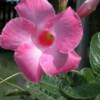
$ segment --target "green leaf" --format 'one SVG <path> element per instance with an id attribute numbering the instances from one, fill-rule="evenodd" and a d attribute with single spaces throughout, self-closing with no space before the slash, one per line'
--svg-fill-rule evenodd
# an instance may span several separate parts
<path id="1" fill-rule="evenodd" d="M 41 85 L 37 84 L 28 83 L 27 90 L 28 92 L 29 90 L 29 94 L 30 93 L 32 98 L 34 99 L 41 100 L 55 100 L 52 96 L 48 95 L 45 91 L 41 90 L 40 86 Z"/>
<path id="2" fill-rule="evenodd" d="M 39 86 L 40 84 L 40 88 L 41 87 L 48 90 L 50 92 L 54 94 L 59 94 L 59 93 L 58 89 L 60 89 L 52 84 L 45 82 L 40 82 Z"/>
<path id="3" fill-rule="evenodd" d="M 91 41 L 90 48 L 90 53 L 89 60 L 90 58 L 90 63 L 94 72 L 99 76 L 100 76 L 100 32 L 98 33 L 96 33 L 93 37 Z"/>
<path id="4" fill-rule="evenodd" d="M 94 74 L 92 69 L 90 68 L 84 68 L 80 70 L 80 74 L 89 82 L 97 81 L 96 80 L 96 78 Z"/>
<path id="5" fill-rule="evenodd" d="M 6 97 L 6 92 L 12 90 L 16 89 L 12 87 L 4 83 L 5 84 L 1 84 L 0 87 L 0 100 L 20 100 L 18 99 L 19 97 L 18 96 L 14 97 L 13 96 L 11 97 Z"/>
<path id="6" fill-rule="evenodd" d="M 44 97 L 46 98 L 48 98 L 44 100 L 48 100 L 50 99 L 53 100 L 65 100 L 63 96 L 61 94 L 59 90 L 59 85 L 61 85 L 60 82 L 61 84 L 61 79 L 60 78 L 55 76 L 56 77 L 49 77 L 45 76 L 42 80 L 43 81 L 39 81 L 41 82 L 37 84 L 33 84 L 29 82 L 28 82 L 26 86 L 27 90 L 31 93 L 33 98 L 38 98 L 39 100 L 43 100 L 40 98 L 43 98 L 44 99 Z M 42 97 L 37 96 L 40 94 L 42 96 L 44 96 Z M 38 94 L 37 92 L 38 90 Z"/>
<path id="7" fill-rule="evenodd" d="M 12 89 L 14 90 L 10 90 L 5 93 L 6 96 L 18 96 L 25 95 L 30 96 L 30 93 L 26 91 L 21 91 L 17 89 Z"/>
<path id="8" fill-rule="evenodd" d="M 90 99 L 98 95 L 99 93 L 100 95 L 100 84 L 96 83 L 87 83 L 89 84 L 84 84 L 83 86 L 83 84 L 76 87 L 68 87 L 60 90 L 64 93 L 64 94 L 70 96 L 72 98 L 80 100 L 89 99 Z"/>
<path id="9" fill-rule="evenodd" d="M 79 85 L 87 83 L 87 81 L 84 76 L 79 72 L 81 71 L 73 71 L 71 72 L 66 75 L 68 81 L 69 80 L 70 80 L 70 84 L 68 85 L 73 86 L 79 86 Z M 65 84 L 65 86 L 66 86 L 66 85 Z"/>
<path id="10" fill-rule="evenodd" d="M 100 94 L 97 96 L 96 96 L 95 100 L 100 100 Z"/>

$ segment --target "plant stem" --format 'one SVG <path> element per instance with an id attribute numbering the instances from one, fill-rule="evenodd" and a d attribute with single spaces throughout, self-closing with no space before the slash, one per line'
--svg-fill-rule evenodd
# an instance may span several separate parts
<path id="1" fill-rule="evenodd" d="M 24 91 L 24 89 L 17 85 L 6 81 L 4 83 L 8 84 L 9 85 L 18 89 L 22 91 Z M 1 78 L 0 78 L 1 81 L 5 80 Z"/>
<path id="2" fill-rule="evenodd" d="M 0 80 L 0 84 L 1 84 L 10 79 L 18 75 L 21 75 L 23 73 L 16 73 L 6 78 L 1 81 Z"/>
<path id="3" fill-rule="evenodd" d="M 21 73 L 16 73 L 4 79 L 0 78 L 1 82 L 0 80 L 0 85 L 4 83 L 5 83 L 9 85 L 18 89 L 22 91 L 24 91 L 24 89 L 17 85 L 6 81 L 8 81 L 8 80 L 18 75 L 21 75 L 23 73 L 19 72 Z"/>

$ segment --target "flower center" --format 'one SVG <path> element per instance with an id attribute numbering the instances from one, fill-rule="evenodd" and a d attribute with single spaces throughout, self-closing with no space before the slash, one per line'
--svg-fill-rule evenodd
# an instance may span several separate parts
<path id="1" fill-rule="evenodd" d="M 44 46 L 48 46 L 52 45 L 53 41 L 54 41 L 54 37 L 51 33 L 47 31 L 42 31 L 44 32 L 41 32 L 38 39 L 39 39 L 39 43 Z"/>

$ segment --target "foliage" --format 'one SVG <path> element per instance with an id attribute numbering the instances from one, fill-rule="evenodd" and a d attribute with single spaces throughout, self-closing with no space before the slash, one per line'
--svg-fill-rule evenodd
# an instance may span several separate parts
<path id="1" fill-rule="evenodd" d="M 90 49 L 90 61 L 92 68 L 96 75 L 97 74 L 99 77 L 100 75 L 100 33 L 96 33 L 92 39 Z"/>

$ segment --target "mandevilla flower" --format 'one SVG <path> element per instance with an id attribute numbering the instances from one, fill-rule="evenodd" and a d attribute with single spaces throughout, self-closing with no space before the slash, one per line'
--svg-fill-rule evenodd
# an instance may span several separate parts
<path id="1" fill-rule="evenodd" d="M 16 9 L 19 15 L 20 16 L 8 22 L 4 28 L 0 37 L 1 45 L 2 48 L 11 50 L 15 51 L 15 55 L 14 55 L 16 63 L 18 64 L 21 71 L 25 74 L 28 79 L 34 82 L 38 82 L 40 80 L 41 76 L 45 74 L 45 73 L 50 76 L 56 75 L 60 73 L 67 72 L 77 68 L 81 58 L 80 57 L 74 50 L 77 46 L 81 40 L 83 31 L 80 19 L 76 13 L 69 7 L 64 11 L 56 15 L 54 10 L 51 4 L 46 0 L 21 0 L 21 1 L 16 7 Z"/>

